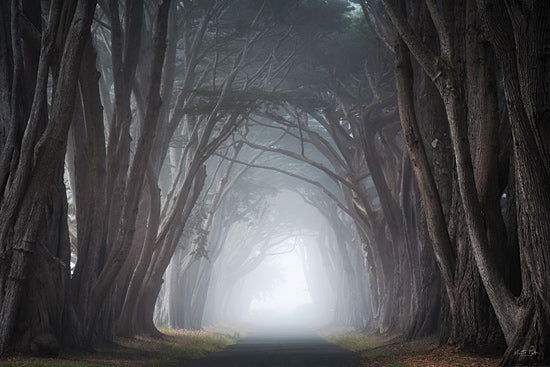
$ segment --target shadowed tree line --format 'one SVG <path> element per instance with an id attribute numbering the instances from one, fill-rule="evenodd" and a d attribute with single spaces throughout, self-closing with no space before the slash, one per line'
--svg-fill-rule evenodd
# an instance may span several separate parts
<path id="1" fill-rule="evenodd" d="M 4 56 L 3 79 L 8 93 L 3 94 L 3 188 L 2 283 L 2 350 L 26 350 L 33 339 L 43 333 L 53 334 L 62 344 L 79 345 L 111 338 L 114 331 L 119 334 L 156 333 L 152 317 L 163 274 L 183 232 L 184 226 L 205 183 L 205 161 L 236 128 L 255 104 L 254 100 L 241 98 L 234 92 L 271 85 L 288 66 L 294 48 L 279 45 L 289 35 L 288 26 L 268 27 L 269 17 L 259 17 L 262 8 L 255 9 L 254 18 L 239 22 L 237 6 L 225 1 L 200 2 L 102 1 L 97 3 L 54 1 L 40 4 L 15 1 L 2 7 Z M 75 225 L 69 233 L 66 226 L 67 206 L 64 177 L 71 194 Z M 77 253 L 77 260 L 71 275 L 70 258 L 71 244 Z M 40 39 L 42 16 L 49 21 Z M 168 153 L 171 144 L 179 147 Z"/>
<path id="2" fill-rule="evenodd" d="M 538 1 L 362 0 L 355 2 L 225 0 L 221 1 L 46 1 L 14 0 L 0 4 L 0 188 L 0 354 L 28 350 L 39 335 L 50 335 L 63 347 L 83 346 L 121 335 L 158 334 L 152 319 L 177 327 L 200 328 L 204 321 L 222 319 L 211 307 L 249 306 L 251 299 L 238 299 L 242 279 L 300 227 L 318 238 L 301 256 L 308 260 L 312 298 L 328 302 L 313 274 L 316 264 L 324 263 L 334 296 L 334 322 L 383 334 L 401 334 L 410 339 L 438 332 L 442 343 L 508 345 L 502 364 L 549 357 L 550 151 L 548 47 L 550 4 Z M 293 190 L 319 212 L 326 226 L 297 221 L 269 225 L 267 205 L 278 190 Z M 215 266 L 233 269 L 223 284 L 216 273 Z M 247 234 L 236 248 L 235 234 Z M 263 172 L 268 181 L 259 180 L 254 172 Z M 519 353 L 534 347 L 534 356 Z"/>

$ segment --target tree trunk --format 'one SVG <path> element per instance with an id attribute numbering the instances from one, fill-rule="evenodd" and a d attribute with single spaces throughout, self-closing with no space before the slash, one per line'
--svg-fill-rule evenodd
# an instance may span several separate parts
<path id="1" fill-rule="evenodd" d="M 3 199 L 0 214 L 3 227 L 7 224 L 12 230 L 9 234 L 3 230 L 0 242 L 2 254 L 7 260 L 0 269 L 0 321 L 0 355 L 11 349 L 28 351 L 33 340 L 40 334 L 53 335 L 51 354 L 59 353 L 59 341 L 65 342 L 78 333 L 77 326 L 64 324 L 70 317 L 69 289 L 70 251 L 66 218 L 67 212 L 65 190 L 63 183 L 63 165 L 68 132 L 73 113 L 75 94 L 66 92 L 76 90 L 81 60 L 95 8 L 95 1 L 79 1 L 75 8 L 68 4 L 64 4 L 75 11 L 69 14 L 71 24 L 65 40 L 59 75 L 55 85 L 51 116 L 43 134 L 35 147 L 35 139 L 23 139 L 23 143 L 31 143 L 32 146 L 21 145 L 24 150 L 36 153 L 36 161 L 32 154 L 22 153 L 17 171 L 13 172 L 14 182 Z M 35 130 L 45 113 L 44 100 L 49 63 L 48 48 L 51 44 L 52 29 L 57 28 L 59 4 L 53 2 L 48 27 L 43 36 L 40 63 L 30 121 L 27 126 L 30 136 L 39 132 Z M 64 328 L 73 328 L 68 336 Z"/>
<path id="2" fill-rule="evenodd" d="M 118 332 L 124 335 L 134 335 L 142 333 L 155 335 L 158 332 L 154 326 L 153 321 L 155 302 L 159 294 L 163 282 L 162 278 L 174 253 L 185 223 L 204 185 L 204 181 L 206 176 L 205 168 L 203 166 L 191 180 L 192 185 L 188 192 L 189 196 L 180 218 L 181 222 L 179 226 L 173 228 L 174 233 L 165 237 L 162 242 L 155 240 L 151 259 L 147 263 L 146 274 L 135 272 L 136 277 L 131 284 L 132 288 L 128 290 L 127 296 L 125 302 L 124 314 L 120 318 L 119 328 Z M 139 275 L 143 275 L 142 281 L 139 281 Z"/>
<path id="3" fill-rule="evenodd" d="M 104 248 L 106 239 L 106 212 L 107 208 L 106 193 L 106 159 L 103 117 L 103 109 L 99 93 L 99 74 L 96 67 L 96 54 L 90 37 L 87 42 L 80 73 L 80 94 L 82 101 L 80 110 L 84 115 L 77 116 L 73 122 L 72 131 L 74 146 L 74 168 L 75 186 L 71 187 L 76 207 L 76 219 L 78 224 L 77 239 L 78 258 L 71 281 L 73 301 L 76 311 L 80 318 L 83 325 L 88 329 L 90 323 L 88 312 L 90 291 L 96 278 L 99 259 L 99 249 Z"/>
<path id="4" fill-rule="evenodd" d="M 506 100 L 513 140 L 513 156 L 516 182 L 518 230 L 523 288 L 519 303 L 524 307 L 519 316 L 519 327 L 507 336 L 509 347 L 503 363 L 513 364 L 518 358 L 520 350 L 528 350 L 532 345 L 537 353 L 536 359 L 548 358 L 550 354 L 548 347 L 548 332 L 550 320 L 548 288 L 549 284 L 548 261 L 550 255 L 547 246 L 550 236 L 550 225 L 546 219 L 550 214 L 550 201 L 547 194 L 550 190 L 550 172 L 549 145 L 550 130 L 548 123 L 549 98 L 548 93 L 549 80 L 548 65 L 549 53 L 541 40 L 548 37 L 550 30 L 547 18 L 550 11 L 546 2 L 527 1 L 523 10 L 511 2 L 506 2 L 506 8 L 500 7 L 492 1 L 478 0 L 477 4 L 487 38 L 491 43 L 501 67 Z"/>
<path id="5" fill-rule="evenodd" d="M 131 248 L 136 223 L 137 211 L 150 154 L 152 149 L 155 130 L 158 123 L 161 103 L 160 96 L 160 82 L 165 52 L 168 16 L 168 10 L 170 6 L 170 1 L 163 1 L 158 8 L 156 29 L 154 39 L 154 52 L 151 67 L 151 83 L 149 87 L 147 111 L 143 122 L 144 126 L 139 137 L 133 161 L 128 174 L 128 181 L 132 183 L 125 192 L 123 203 L 123 209 L 117 234 L 117 240 L 113 243 L 109 256 L 92 290 L 92 301 L 90 309 L 91 315 L 96 315 L 103 305 L 103 301 L 111 289 L 123 263 Z"/>
<path id="6" fill-rule="evenodd" d="M 448 169 L 437 177 L 444 180 L 437 186 L 432 172 L 448 165 L 443 166 L 446 136 L 432 136 L 427 139 L 433 150 L 432 164 L 429 161 L 415 115 L 412 82 L 412 71 L 405 44 L 398 36 L 395 51 L 396 63 L 395 67 L 400 113 L 404 133 L 420 193 L 432 242 L 446 292 L 446 315 L 442 337 L 442 341 L 473 343 L 494 343 L 499 341 L 499 334 L 479 276 L 468 245 L 469 239 L 462 228 L 472 228 L 472 218 L 464 217 L 461 205 L 456 199 L 464 196 L 455 191 L 454 195 L 444 194 L 447 199 L 447 210 L 443 210 L 443 204 L 439 193 L 449 191 L 447 176 L 454 177 L 452 170 Z M 468 171 L 469 162 L 468 142 L 463 128 L 457 129 L 457 124 L 465 124 L 465 116 L 461 115 L 465 105 L 462 101 L 459 86 L 448 89 L 455 92 L 443 91 L 440 84 L 439 91 L 443 98 L 451 126 L 456 157 L 462 157 L 457 161 L 458 173 L 458 181 L 462 194 L 467 186 L 469 194 L 474 190 L 465 178 L 473 178 L 473 171 Z M 492 165 L 496 163 L 496 155 L 490 155 L 481 149 L 478 155 L 480 162 L 488 157 Z M 454 49 L 455 61 L 459 64 L 461 49 Z M 414 39 L 408 39 L 409 47 L 415 46 L 421 48 Z M 480 88 L 486 86 L 486 79 L 480 79 Z M 425 116 L 429 122 L 435 120 L 433 116 Z M 425 108 L 419 106 L 418 111 L 430 112 Z M 486 104 L 483 108 L 490 108 L 495 106 Z M 427 103 L 436 104 L 440 102 L 435 100 Z M 429 85 L 425 85 L 425 90 L 429 92 Z M 453 202 L 453 208 L 449 207 L 449 202 Z M 486 183 L 481 176 L 479 181 Z M 467 204 L 473 205 L 470 199 Z M 402 18 L 398 22 L 406 22 Z M 432 72 L 430 68 L 426 68 L 428 72 Z M 441 71 L 442 78 L 445 73 Z"/>

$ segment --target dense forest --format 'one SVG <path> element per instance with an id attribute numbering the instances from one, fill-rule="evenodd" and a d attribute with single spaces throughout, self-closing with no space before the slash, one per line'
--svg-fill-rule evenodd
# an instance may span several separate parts
<path id="1" fill-rule="evenodd" d="M 502 364 L 548 361 L 550 352 L 550 2 L 533 0 L 158 0 L 13 0 L 0 2 L 0 356 L 16 352 L 29 353 L 33 345 L 47 343 L 64 348 L 80 348 L 111 340 L 113 336 L 158 335 L 157 325 L 196 329 L 237 316 L 266 285 L 255 284 L 252 274 L 265 259 L 294 249 L 302 258 L 312 300 L 331 309 L 333 322 L 378 334 L 417 338 L 437 333 L 442 344 L 469 344 L 505 346 Z M 289 211 L 280 201 L 304 203 Z"/>

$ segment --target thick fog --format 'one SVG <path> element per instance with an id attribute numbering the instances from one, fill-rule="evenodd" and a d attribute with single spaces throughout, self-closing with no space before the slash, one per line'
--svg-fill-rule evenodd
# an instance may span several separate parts
<path id="1" fill-rule="evenodd" d="M 284 191 L 267 200 L 266 210 L 257 223 L 235 225 L 229 233 L 219 257 L 213 265 L 212 277 L 208 293 L 204 323 L 213 325 L 222 324 L 242 327 L 248 330 L 279 333 L 317 329 L 332 322 L 335 294 L 327 279 L 326 270 L 319 255 L 318 241 L 326 224 L 323 218 L 316 209 L 305 203 L 299 195 L 290 191 Z"/>
<path id="2" fill-rule="evenodd" d="M 281 135 L 279 126 L 268 119 L 259 118 L 256 124 L 247 125 L 233 143 L 228 144 L 207 163 L 208 177 L 204 193 L 189 222 L 164 277 L 163 289 L 157 301 L 155 324 L 178 328 L 227 327 L 266 332 L 288 332 L 309 331 L 331 325 L 364 328 L 370 313 L 370 298 L 360 236 L 351 218 L 341 203 L 349 199 L 341 195 L 339 187 L 320 166 L 328 166 L 332 163 L 311 144 L 302 144 L 299 132 Z M 296 159 L 303 155 L 318 162 L 315 167 Z M 367 178 L 366 190 L 371 190 L 373 185 Z M 312 122 L 313 130 L 322 128 Z"/>

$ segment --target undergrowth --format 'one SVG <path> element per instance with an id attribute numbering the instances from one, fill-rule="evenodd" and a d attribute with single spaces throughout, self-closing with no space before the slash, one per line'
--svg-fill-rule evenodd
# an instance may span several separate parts
<path id="1" fill-rule="evenodd" d="M 114 344 L 96 347 L 94 352 L 81 352 L 67 351 L 62 353 L 59 358 L 39 358 L 23 356 L 15 356 L 8 358 L 0 358 L 0 367 L 102 367 L 106 366 L 115 367 L 165 367 L 180 365 L 189 360 L 201 358 L 220 350 L 236 342 L 235 336 L 224 335 L 203 331 L 175 330 L 162 328 L 161 330 L 164 335 L 160 338 L 139 337 L 133 338 L 115 338 Z"/>

